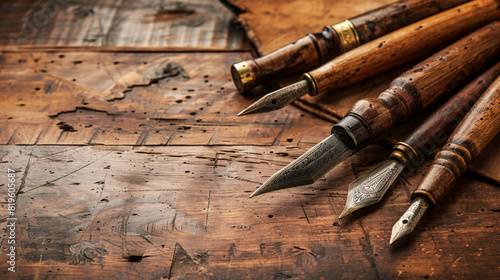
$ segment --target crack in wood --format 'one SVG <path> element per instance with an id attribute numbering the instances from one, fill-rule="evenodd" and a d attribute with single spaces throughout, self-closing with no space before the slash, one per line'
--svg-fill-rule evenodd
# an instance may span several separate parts
<path id="1" fill-rule="evenodd" d="M 80 106 L 76 106 L 75 109 L 65 111 L 61 111 L 53 115 L 49 115 L 50 118 L 56 118 L 62 115 L 71 113 L 75 113 L 79 110 L 81 110 L 93 112 L 105 113 L 106 115 L 113 116 L 120 115 L 116 113 L 109 113 L 108 111 L 95 109 L 87 107 Z"/>
<path id="2" fill-rule="evenodd" d="M 208 232 L 208 221 L 209 217 L 210 203 L 211 196 L 211 192 L 209 189 L 208 197 L 207 210 L 205 224 L 205 228 L 204 226 L 205 232 Z"/>
<path id="3" fill-rule="evenodd" d="M 373 254 L 373 247 L 371 243 L 370 238 L 368 234 L 365 230 L 362 224 L 361 220 L 360 219 L 358 223 L 361 228 L 362 232 L 364 236 L 365 242 L 363 242 L 360 238 L 360 242 L 363 248 L 364 248 L 363 252 L 363 256 L 370 262 L 371 268 L 372 266 L 375 270 L 376 275 L 376 279 L 381 279 L 379 268 L 376 262 L 375 256 Z M 362 244 L 364 243 L 365 245 Z"/>
<path id="4" fill-rule="evenodd" d="M 305 218 L 306 218 L 308 224 L 310 224 L 310 221 L 305 209 L 302 202 L 300 202 L 300 204 L 304 214 L 305 214 Z"/>
<path id="5" fill-rule="evenodd" d="M 280 131 L 274 140 L 271 146 L 275 146 L 279 144 L 281 137 L 287 125 L 288 119 L 289 121 L 290 113 L 288 113 L 284 123 Z"/>
<path id="6" fill-rule="evenodd" d="M 194 261 L 180 244 L 180 243 L 176 242 L 172 259 L 169 272 L 168 279 L 172 279 L 172 277 L 179 275 L 179 276 L 184 274 L 184 273 L 189 271 L 197 265 Z"/>
<path id="7" fill-rule="evenodd" d="M 84 165 L 69 173 L 59 177 L 53 180 L 47 182 L 43 184 L 33 188 L 23 193 L 25 193 L 25 194 L 32 191 L 37 189 L 51 184 L 61 179 L 71 175 L 85 168 L 103 158 L 112 153 L 112 151 Z M 25 182 L 25 178 L 23 178 L 23 183 Z"/>

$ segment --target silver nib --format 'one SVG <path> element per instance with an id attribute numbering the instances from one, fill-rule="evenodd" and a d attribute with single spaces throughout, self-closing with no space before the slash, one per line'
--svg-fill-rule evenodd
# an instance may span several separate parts
<path id="1" fill-rule="evenodd" d="M 313 183 L 320 178 L 338 164 L 348 157 L 353 154 L 353 151 L 341 141 L 338 138 L 335 134 L 333 134 L 316 145 L 304 154 L 288 165 L 276 173 L 271 177 L 252 194 L 249 196 L 252 197 L 264 193 L 276 190 L 309 184 Z"/>
<path id="2" fill-rule="evenodd" d="M 238 116 L 241 116 L 249 114 L 262 113 L 276 110 L 282 108 L 290 103 L 306 94 L 310 93 L 311 89 L 309 83 L 305 80 L 303 80 L 298 82 L 275 91 L 268 94 L 263 97 L 252 104 L 247 108 L 239 113 Z"/>
<path id="3" fill-rule="evenodd" d="M 429 202 L 426 198 L 418 197 L 412 203 L 406 212 L 402 216 L 394 225 L 392 229 L 391 239 L 390 240 L 390 244 L 393 244 L 397 240 L 404 236 L 410 234 L 414 229 L 421 218 L 429 207 Z"/>
<path id="4" fill-rule="evenodd" d="M 374 169 L 359 178 L 350 184 L 345 207 L 339 218 L 341 218 L 359 209 L 379 202 L 389 188 L 394 182 L 404 168 L 404 164 L 394 159 L 391 159 L 386 161 Z"/>

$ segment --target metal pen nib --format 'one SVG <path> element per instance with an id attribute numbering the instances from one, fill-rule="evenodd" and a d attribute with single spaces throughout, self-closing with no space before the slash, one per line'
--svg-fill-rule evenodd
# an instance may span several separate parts
<path id="1" fill-rule="evenodd" d="M 241 116 L 249 114 L 262 113 L 276 110 L 282 108 L 287 105 L 291 103 L 295 100 L 311 92 L 311 88 L 309 84 L 306 80 L 303 80 L 293 84 L 277 90 L 266 95 L 252 104 L 247 108 L 239 113 L 238 116 Z"/>
<path id="2" fill-rule="evenodd" d="M 348 157 L 354 152 L 333 134 L 316 145 L 304 154 L 288 165 L 276 173 L 271 177 L 253 193 L 249 196 L 252 197 L 264 193 L 276 190 L 309 184 L 312 184 L 334 167 Z"/>
<path id="3" fill-rule="evenodd" d="M 417 224 L 428 208 L 430 204 L 428 200 L 421 197 L 417 197 L 412 203 L 408 209 L 394 225 L 392 229 L 391 239 L 390 240 L 390 244 L 393 244 L 397 240 L 407 235 L 413 231 Z"/>
<path id="4" fill-rule="evenodd" d="M 346 201 L 346 205 L 343 211 L 338 218 L 341 218 L 359 209 L 379 202 L 386 192 L 394 182 L 404 168 L 404 164 L 397 160 L 391 159 L 386 161 L 374 169 L 359 178 L 350 184 Z"/>

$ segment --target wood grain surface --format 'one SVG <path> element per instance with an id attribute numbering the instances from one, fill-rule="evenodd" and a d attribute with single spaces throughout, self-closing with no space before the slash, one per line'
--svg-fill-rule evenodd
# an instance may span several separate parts
<path id="1" fill-rule="evenodd" d="M 44 146 L 3 146 L 2 151 L 2 169 L 13 168 L 23 180 L 18 196 L 18 276 L 33 276 L 66 278 L 71 276 L 156 279 L 243 278 L 332 278 L 389 279 L 397 277 L 410 278 L 495 278 L 498 253 L 498 189 L 467 175 L 440 206 L 427 215 L 407 241 L 396 247 L 388 245 L 391 226 L 408 205 L 410 190 L 418 181 L 422 173 L 409 177 L 394 186 L 379 206 L 368 208 L 341 221 L 337 217 L 343 207 L 348 184 L 356 178 L 355 172 L 364 173 L 387 151 L 379 146 L 361 152 L 355 156 L 356 171 L 350 161 L 344 162 L 315 185 L 270 194 L 254 199 L 248 199 L 248 195 L 269 176 L 306 150 L 306 148 L 242 146 L 220 147 L 170 147 Z M 0 273 L 7 277 L 6 264 L 2 261 Z M 1 259 L 5 259 L 4 242 Z M 7 211 L 2 204 L 2 217 Z"/>
<path id="2" fill-rule="evenodd" d="M 3 15 L 0 21 L 0 26 L 3 30 L 0 39 L 0 45 L 30 45 L 84 46 L 88 47 L 112 46 L 161 47 L 165 50 L 171 48 L 198 49 L 239 49 L 243 43 L 243 36 L 232 22 L 235 18 L 234 14 L 217 0 L 186 0 L 182 1 L 128 0 L 115 1 L 111 0 L 84 1 L 78 0 L 47 0 L 43 1 L 29 0 L 3 1 L 0 5 Z"/>
<path id="3" fill-rule="evenodd" d="M 247 57 L 246 53 L 88 53 L 27 53 L 5 53 L 3 66 L 0 70 L 0 89 L 16 93 L 4 97 L 1 102 L 6 107 L 0 114 L 2 118 L 0 144 L 45 145 L 202 145 L 277 145 L 281 142 L 299 143 L 298 130 L 305 129 L 311 136 L 326 123 L 313 118 L 306 118 L 305 113 L 295 109 L 268 115 L 237 119 L 236 114 L 250 104 L 251 100 L 236 93 L 229 76 L 229 67 L 234 61 Z"/>
<path id="4" fill-rule="evenodd" d="M 0 176 L 0 279 L 300 279 L 393 279 L 397 277 L 412 279 L 494 279 L 497 275 L 499 254 L 499 191 L 493 179 L 498 173 L 494 167 L 500 152 L 495 146 L 489 146 L 491 156 L 480 160 L 484 166 L 465 174 L 454 192 L 426 216 L 407 240 L 391 247 L 388 243 L 392 225 L 408 207 L 411 192 L 423 176 L 431 160 L 415 173 L 406 175 L 389 191 L 382 202 L 341 220 L 337 218 L 344 207 L 348 184 L 387 158 L 390 152 L 390 145 L 371 145 L 344 162 L 313 185 L 284 190 L 248 200 L 248 195 L 274 173 L 330 134 L 332 123 L 292 106 L 276 112 L 239 118 L 235 114 L 254 102 L 253 98 L 239 95 L 230 78 L 229 67 L 234 62 L 253 57 L 246 47 L 198 51 L 196 46 L 166 51 L 131 40 L 119 46 L 97 46 L 27 45 L 19 49 L 6 44 L 0 47 L 0 88 L 2 93 L 0 117 Z M 323 17 L 322 8 L 335 17 L 346 18 L 389 2 L 354 1 L 323 2 L 313 5 L 294 0 L 279 8 L 266 0 L 247 7 L 269 8 L 269 13 L 253 14 L 255 18 L 281 13 L 282 20 L 295 11 L 300 16 L 317 12 L 311 23 Z M 7 172 L 9 168 L 16 171 L 16 273 L 7 270 L 8 236 Z M 395 71 L 343 90 L 343 98 L 356 91 L 361 96 L 376 95 L 402 72 Z M 13 23 L 0 30 L 1 38 L 18 27 Z M 26 2 L 18 1 L 10 5 L 21 13 Z M 76 21 L 63 28 L 70 30 L 82 22 Z M 253 94 L 263 94 L 267 89 L 260 87 Z M 340 97 L 347 110 L 351 103 Z"/>

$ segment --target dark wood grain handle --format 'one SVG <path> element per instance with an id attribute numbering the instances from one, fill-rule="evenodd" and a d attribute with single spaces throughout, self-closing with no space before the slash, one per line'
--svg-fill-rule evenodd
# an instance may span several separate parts
<path id="1" fill-rule="evenodd" d="M 329 29 L 325 29 L 322 33 L 309 34 L 302 38 L 267 55 L 254 59 L 232 65 L 232 73 L 233 79 L 239 91 L 243 92 L 274 77 L 287 73 L 301 73 L 315 68 L 343 52 L 340 46 L 340 42 L 335 32 Z M 242 66 L 247 67 L 249 76 L 248 78 L 241 68 Z"/>
<path id="2" fill-rule="evenodd" d="M 470 162 L 479 155 L 493 138 L 500 132 L 500 75 L 481 97 L 470 111 L 465 117 L 450 137 L 442 151 L 437 154 L 433 163 L 420 185 L 414 192 L 413 196 L 423 196 L 429 199 L 433 205 L 437 204 L 453 186 L 466 170 Z"/>
<path id="3" fill-rule="evenodd" d="M 358 120 L 362 125 L 354 126 L 343 119 L 336 125 L 343 127 L 353 139 L 355 147 L 359 148 L 379 139 L 391 130 L 395 125 L 406 121 L 413 115 L 454 91 L 471 79 L 500 58 L 500 22 L 493 22 L 468 35 L 415 66 L 393 81 L 389 89 L 380 94 L 378 98 L 363 99 L 355 103 L 346 115 Z M 351 128 L 356 127 L 356 132 Z"/>
<path id="4" fill-rule="evenodd" d="M 491 22 L 500 18 L 500 0 L 475 0 L 412 24 L 363 45 L 339 56 L 320 67 L 308 73 L 306 78 L 314 89 L 312 95 L 355 83 L 421 57 L 428 55 L 467 34 Z"/>
<path id="5" fill-rule="evenodd" d="M 395 157 L 403 161 L 409 166 L 415 167 L 425 160 L 425 158 L 433 155 L 437 148 L 441 147 L 446 141 L 453 131 L 483 93 L 500 74 L 500 61 L 477 77 L 440 107 L 430 116 L 412 133 L 407 138 L 403 143 L 396 144 L 390 157 Z"/>
<path id="6" fill-rule="evenodd" d="M 443 1 L 427 0 L 421 1 L 417 0 L 405 0 L 389 4 L 380 8 L 349 19 L 356 29 L 361 44 L 365 43 L 389 33 L 402 27 L 425 18 L 469 1 L 470 0 L 447 0 Z"/>

